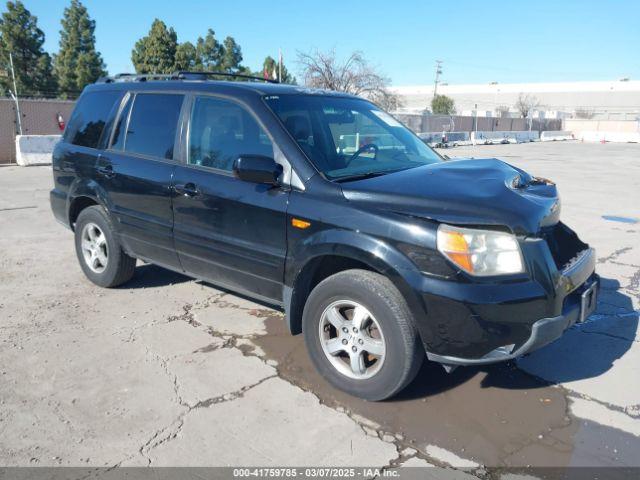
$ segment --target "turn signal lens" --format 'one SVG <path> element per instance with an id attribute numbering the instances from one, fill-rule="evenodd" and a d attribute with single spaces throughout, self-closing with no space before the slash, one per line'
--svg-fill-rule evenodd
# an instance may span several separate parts
<path id="1" fill-rule="evenodd" d="M 488 276 L 520 273 L 524 272 L 524 265 L 519 245 L 515 235 L 496 231 L 462 228 L 441 224 L 438 229 L 437 236 L 437 247 L 440 252 L 457 266 L 468 273 L 478 276 Z"/>
<path id="2" fill-rule="evenodd" d="M 297 218 L 291 218 L 291 223 L 293 227 L 301 229 L 305 229 L 311 226 L 311 223 Z"/>

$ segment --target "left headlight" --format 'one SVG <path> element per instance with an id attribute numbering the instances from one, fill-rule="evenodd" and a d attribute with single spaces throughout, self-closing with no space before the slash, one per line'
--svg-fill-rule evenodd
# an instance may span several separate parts
<path id="1" fill-rule="evenodd" d="M 442 224 L 438 227 L 437 236 L 437 249 L 446 257 L 456 265 L 471 275 L 482 276 L 488 276 L 524 273 L 524 264 L 520 248 L 517 239 L 513 234 L 496 231 L 464 228 Z"/>

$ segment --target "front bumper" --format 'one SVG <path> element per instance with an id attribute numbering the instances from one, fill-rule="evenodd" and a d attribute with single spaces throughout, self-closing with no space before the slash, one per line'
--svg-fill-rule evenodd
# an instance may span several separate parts
<path id="1" fill-rule="evenodd" d="M 585 319 L 584 301 L 580 301 L 571 304 L 562 315 L 538 320 L 531 326 L 531 334 L 524 344 L 516 349 L 514 344 L 498 347 L 479 358 L 467 358 L 427 353 L 429 360 L 448 365 L 483 365 L 505 361 L 517 358 L 532 352 L 560 338 L 566 329 Z M 594 274 L 592 279 L 584 285 L 584 293 L 594 290 L 598 293 L 600 284 L 598 276 Z M 581 292 L 581 300 L 585 299 Z M 596 292 L 593 298 L 598 297 Z"/>
<path id="2" fill-rule="evenodd" d="M 595 273 L 596 258 L 594 249 L 589 248 L 582 252 L 576 259 L 561 270 L 556 269 L 546 247 L 532 244 L 530 253 L 540 253 L 527 258 L 534 259 L 528 270 L 535 273 L 528 279 L 510 283 L 461 283 L 427 279 L 423 280 L 419 290 L 424 310 L 422 320 L 418 324 L 429 359 L 447 365 L 480 365 L 509 360 L 529 353 L 559 338 L 566 329 L 582 320 L 594 309 L 600 280 Z M 589 288 L 588 296 L 595 301 L 585 308 L 583 295 Z"/>

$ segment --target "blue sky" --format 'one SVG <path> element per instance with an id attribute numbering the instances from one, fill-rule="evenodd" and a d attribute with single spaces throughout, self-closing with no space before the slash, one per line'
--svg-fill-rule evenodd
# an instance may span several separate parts
<path id="1" fill-rule="evenodd" d="M 442 82 L 457 83 L 571 81 L 616 79 L 626 76 L 640 80 L 640 2 L 636 0 L 618 1 L 487 1 L 343 0 L 303 1 L 207 0 L 156 1 L 146 0 L 83 0 L 96 23 L 97 45 L 111 73 L 131 71 L 130 52 L 136 40 L 147 33 L 154 18 L 159 18 L 176 30 L 179 41 L 194 40 L 212 27 L 220 39 L 231 34 L 241 45 L 246 65 L 257 70 L 267 54 L 275 56 L 281 47 L 287 66 L 296 73 L 296 51 L 335 49 L 339 56 L 358 49 L 396 85 L 423 84 L 433 82 L 435 59 L 444 59 Z M 60 21 L 67 0 L 26 0 L 25 5 L 38 17 L 39 25 L 46 35 L 45 49 L 50 52 L 57 52 Z"/>

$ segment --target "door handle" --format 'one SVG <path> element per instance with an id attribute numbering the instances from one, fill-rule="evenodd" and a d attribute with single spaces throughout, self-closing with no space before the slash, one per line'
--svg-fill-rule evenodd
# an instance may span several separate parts
<path id="1" fill-rule="evenodd" d="M 104 165 L 106 166 L 101 166 L 97 168 L 97 173 L 106 178 L 113 178 L 115 175 L 115 173 L 112 165 Z"/>
<path id="2" fill-rule="evenodd" d="M 174 185 L 174 189 L 177 193 L 186 197 L 195 197 L 200 193 L 197 187 L 194 183 L 190 182 L 185 184 L 178 184 Z"/>

